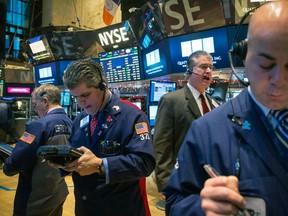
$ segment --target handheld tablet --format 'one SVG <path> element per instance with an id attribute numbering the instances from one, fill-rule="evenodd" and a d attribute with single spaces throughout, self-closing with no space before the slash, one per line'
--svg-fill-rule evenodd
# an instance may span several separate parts
<path id="1" fill-rule="evenodd" d="M 73 161 L 83 155 L 83 152 L 75 148 L 68 145 L 46 145 L 44 146 L 40 146 L 37 151 L 37 156 L 43 159 L 45 159 L 50 161 L 53 163 L 65 166 L 65 164 Z"/>

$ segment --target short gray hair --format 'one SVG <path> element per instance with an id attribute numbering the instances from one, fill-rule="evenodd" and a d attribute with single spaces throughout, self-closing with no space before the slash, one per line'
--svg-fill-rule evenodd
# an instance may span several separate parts
<path id="1" fill-rule="evenodd" d="M 35 99 L 40 101 L 42 100 L 44 96 L 53 104 L 61 105 L 60 104 L 61 98 L 61 93 L 60 89 L 56 86 L 51 84 L 44 84 L 38 87 L 33 90 L 32 95 L 33 97 L 34 95 Z"/>

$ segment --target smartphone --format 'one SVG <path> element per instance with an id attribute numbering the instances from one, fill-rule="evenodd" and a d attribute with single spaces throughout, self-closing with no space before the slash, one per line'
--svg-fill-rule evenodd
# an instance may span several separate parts
<path id="1" fill-rule="evenodd" d="M 39 147 L 36 154 L 39 158 L 43 159 L 48 160 L 53 163 L 65 166 L 65 164 L 69 163 L 77 159 L 83 155 L 83 152 L 78 150 L 77 148 L 72 147 L 68 145 L 45 145 Z"/>

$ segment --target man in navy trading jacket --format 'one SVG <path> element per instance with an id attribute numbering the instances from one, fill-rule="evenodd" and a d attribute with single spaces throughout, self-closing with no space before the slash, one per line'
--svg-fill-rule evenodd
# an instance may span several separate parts
<path id="1" fill-rule="evenodd" d="M 245 69 L 250 85 L 237 96 L 193 122 L 179 151 L 178 162 L 164 191 L 167 198 L 166 209 L 166 214 L 175 216 L 208 215 L 247 215 L 288 216 L 288 210 L 288 95 L 288 12 L 288 1 L 274 1 L 262 5 L 252 16 L 249 23 L 247 43 L 247 54 L 245 60 Z M 203 165 L 209 165 L 206 173 Z"/>
<path id="2" fill-rule="evenodd" d="M 151 138 L 148 126 L 148 120 L 144 112 L 136 108 L 132 105 L 122 100 L 109 90 L 101 66 L 87 59 L 73 62 L 68 66 L 64 74 L 63 79 L 64 83 L 76 99 L 79 106 L 84 109 L 74 120 L 70 140 L 70 144 L 74 147 L 76 147 L 84 153 L 80 158 L 64 167 L 64 170 L 72 173 L 75 189 L 75 215 L 80 216 L 89 215 L 107 216 L 112 215 L 123 216 L 134 215 L 141 216 L 150 215 L 145 188 L 145 177 L 149 176 L 155 167 L 155 163 Z"/>
<path id="3" fill-rule="evenodd" d="M 67 144 L 69 136 L 71 132 L 72 122 L 66 114 L 64 110 L 60 105 L 61 96 L 59 88 L 50 84 L 44 84 L 37 88 L 32 92 L 32 103 L 40 118 L 27 124 L 24 132 L 17 143 L 11 155 L 5 161 L 3 168 L 3 172 L 9 176 L 19 174 L 19 179 L 14 202 L 14 216 L 37 215 L 61 216 L 64 202 L 68 194 L 67 186 L 64 179 L 59 175 L 59 170 L 51 167 L 46 162 L 42 162 L 36 155 L 38 147 L 43 145 L 60 144 Z"/>

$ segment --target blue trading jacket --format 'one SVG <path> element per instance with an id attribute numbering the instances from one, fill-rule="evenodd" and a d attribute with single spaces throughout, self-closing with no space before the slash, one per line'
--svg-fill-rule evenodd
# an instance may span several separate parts
<path id="1" fill-rule="evenodd" d="M 166 211 L 167 215 L 179 216 L 204 215 L 201 206 L 201 199 L 199 195 L 205 181 L 209 177 L 203 168 L 203 164 L 210 164 L 222 175 L 236 175 L 239 179 L 239 192 L 250 200 L 254 200 L 255 208 L 251 207 L 250 211 L 254 213 L 253 215 L 259 215 L 260 206 L 267 216 L 274 215 L 281 216 L 288 215 L 288 192 L 277 176 L 276 171 L 282 169 L 282 181 L 288 183 L 288 177 L 287 173 L 288 167 L 284 167 L 287 162 L 288 158 L 281 158 L 279 152 L 276 147 L 279 144 L 275 138 L 272 127 L 266 117 L 250 96 L 246 88 L 239 96 L 208 113 L 203 117 L 198 120 L 194 121 L 189 130 L 179 153 L 177 168 L 174 169 L 168 184 L 164 191 L 167 199 Z M 237 118 L 232 121 L 233 116 Z"/>
<path id="2" fill-rule="evenodd" d="M 11 176 L 19 173 L 19 179 L 14 204 L 14 214 L 24 215 L 26 211 L 28 215 L 35 211 L 39 214 L 45 215 L 52 208 L 62 203 L 68 194 L 67 186 L 64 179 L 60 178 L 59 172 L 55 169 L 51 167 L 46 163 L 41 163 L 37 157 L 36 154 L 38 147 L 44 145 L 49 144 L 50 141 L 54 141 L 63 136 L 69 136 L 71 132 L 72 122 L 61 107 L 52 110 L 43 117 L 37 120 L 33 121 L 26 125 L 25 131 L 16 145 L 11 155 L 5 161 L 4 168 L 3 170 L 5 174 Z M 68 144 L 66 143 L 57 143 L 60 144 Z"/>
<path id="3" fill-rule="evenodd" d="M 120 216 L 125 215 L 149 215 L 150 213 L 145 204 L 145 192 L 141 188 L 141 180 L 150 175 L 155 166 L 151 136 L 149 131 L 147 117 L 142 111 L 123 101 L 113 94 L 113 96 L 98 116 L 98 122 L 92 139 L 90 134 L 89 123 L 91 117 L 84 112 L 80 113 L 75 119 L 73 123 L 72 134 L 70 138 L 70 144 L 74 147 L 79 147 L 84 146 L 90 149 L 97 157 L 106 158 L 108 169 L 105 176 L 94 174 L 86 176 L 81 176 L 75 171 L 72 175 L 75 187 L 76 209 L 76 215 L 104 215 L 102 216 L 116 215 Z"/>

